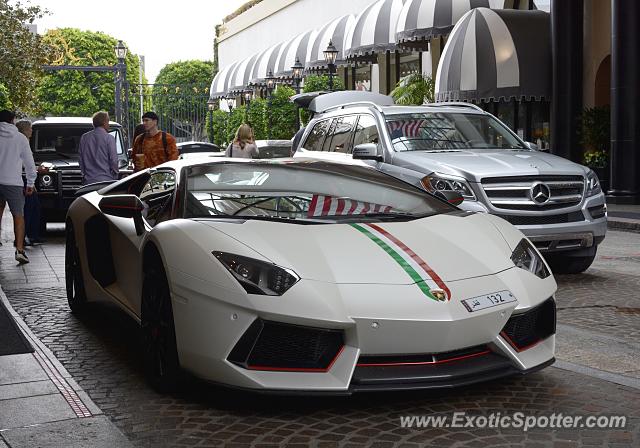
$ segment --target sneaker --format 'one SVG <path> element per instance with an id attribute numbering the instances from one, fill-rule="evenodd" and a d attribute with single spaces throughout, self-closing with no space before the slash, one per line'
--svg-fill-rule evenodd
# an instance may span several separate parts
<path id="1" fill-rule="evenodd" d="M 25 252 L 25 251 L 16 250 L 15 253 L 15 258 L 20 264 L 24 264 L 29 263 L 29 260 Z"/>

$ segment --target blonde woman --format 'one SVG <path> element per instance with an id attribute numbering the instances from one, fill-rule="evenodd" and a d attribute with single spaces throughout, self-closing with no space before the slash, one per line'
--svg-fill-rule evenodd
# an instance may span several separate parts
<path id="1" fill-rule="evenodd" d="M 239 158 L 258 158 L 258 150 L 254 140 L 254 136 L 252 128 L 247 124 L 241 124 L 236 132 L 235 138 L 227 148 L 225 154 L 226 157 Z"/>

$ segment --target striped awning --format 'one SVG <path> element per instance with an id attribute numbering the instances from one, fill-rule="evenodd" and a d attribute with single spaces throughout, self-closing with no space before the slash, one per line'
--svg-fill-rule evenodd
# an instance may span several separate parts
<path id="1" fill-rule="evenodd" d="M 238 63 L 236 67 L 229 77 L 229 82 L 227 90 L 230 93 L 240 93 L 244 91 L 249 84 L 252 70 L 260 53 L 258 53 Z"/>
<path id="2" fill-rule="evenodd" d="M 541 11 L 497 10 L 478 8 L 466 13 L 455 26 L 443 51 L 436 78 L 436 101 L 485 101 L 514 98 L 528 100 L 550 99 L 551 93 L 551 43 L 550 14 Z"/>
<path id="3" fill-rule="evenodd" d="M 264 51 L 259 55 L 254 65 L 250 78 L 250 84 L 256 85 L 264 83 L 264 79 L 268 76 L 269 71 L 274 72 L 277 59 L 281 48 L 286 42 L 280 42 Z"/>
<path id="4" fill-rule="evenodd" d="M 396 38 L 398 47 L 409 49 L 426 50 L 431 39 L 448 35 L 461 17 L 469 11 L 478 7 L 484 7 L 496 9 L 503 8 L 504 0 L 407 0 L 402 9 L 396 28 Z"/>
<path id="5" fill-rule="evenodd" d="M 344 52 L 347 60 L 368 59 L 380 52 L 391 51 L 395 50 L 396 46 L 396 42 L 395 38 L 397 21 L 402 10 L 404 0 L 379 0 L 369 6 L 357 16 L 355 26 L 348 33 L 345 39 L 345 47 Z"/>
<path id="6" fill-rule="evenodd" d="M 216 99 L 220 98 L 225 97 L 228 92 L 227 90 L 231 76 L 231 75 L 238 63 L 236 62 L 224 68 L 217 73 L 212 82 L 210 90 L 210 99 Z"/>
<path id="7" fill-rule="evenodd" d="M 281 78 L 290 78 L 292 75 L 292 71 L 291 67 L 295 64 L 296 58 L 304 65 L 308 59 L 312 45 L 317 34 L 317 30 L 312 30 L 301 34 L 288 41 L 281 47 L 275 67 L 273 71 L 275 76 Z"/>
<path id="8" fill-rule="evenodd" d="M 355 15 L 346 15 L 328 23 L 320 28 L 311 46 L 309 56 L 306 64 L 306 68 L 312 70 L 324 69 L 327 65 L 323 53 L 326 49 L 330 40 L 339 52 L 336 59 L 336 64 L 340 65 L 344 63 L 344 56 L 343 51 L 345 38 L 347 34 L 355 25 Z"/>

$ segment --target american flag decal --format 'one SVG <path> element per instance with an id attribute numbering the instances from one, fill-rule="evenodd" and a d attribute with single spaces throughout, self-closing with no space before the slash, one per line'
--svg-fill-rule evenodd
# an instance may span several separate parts
<path id="1" fill-rule="evenodd" d="M 413 119 L 411 120 L 400 120 L 388 121 L 387 124 L 391 135 L 396 138 L 403 137 L 419 137 L 421 129 L 426 120 L 422 119 Z"/>
<path id="2" fill-rule="evenodd" d="M 308 217 L 358 215 L 368 213 L 387 213 L 392 210 L 392 206 L 376 204 L 345 198 L 340 198 L 322 195 L 313 195 L 307 214 Z"/>

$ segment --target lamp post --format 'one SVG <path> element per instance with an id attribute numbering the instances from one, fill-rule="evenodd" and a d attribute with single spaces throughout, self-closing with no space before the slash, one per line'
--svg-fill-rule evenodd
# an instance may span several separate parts
<path id="1" fill-rule="evenodd" d="M 214 127 L 213 118 L 213 113 L 215 106 L 215 102 L 212 98 L 207 101 L 208 110 L 208 114 L 209 118 L 208 122 L 207 131 L 210 143 L 215 143 Z"/>
<path id="2" fill-rule="evenodd" d="M 302 79 L 302 75 L 304 70 L 304 66 L 301 63 L 298 57 L 296 57 L 295 64 L 291 67 L 293 75 L 293 81 L 295 89 L 296 94 L 300 94 L 300 84 Z M 300 127 L 300 116 L 299 109 L 296 104 L 296 125 L 298 130 Z"/>
<path id="3" fill-rule="evenodd" d="M 269 69 L 268 73 L 265 79 L 266 87 L 268 98 L 267 106 L 268 112 L 268 122 L 267 139 L 271 139 L 272 119 L 272 113 L 271 109 L 272 103 L 272 93 L 275 87 L 276 79 L 273 75 L 272 69 Z"/>
<path id="4" fill-rule="evenodd" d="M 333 91 L 333 74 L 336 67 L 335 63 L 339 52 L 333 44 L 330 39 L 327 49 L 323 51 L 323 54 L 328 67 L 329 73 L 329 91 Z"/>
<path id="5" fill-rule="evenodd" d="M 122 93 L 123 89 L 125 90 L 125 95 L 128 96 L 128 91 L 126 81 L 126 65 L 125 60 L 127 53 L 127 48 L 120 39 L 114 49 L 115 55 L 117 59 L 115 74 L 115 90 L 116 88 L 115 97 L 116 97 L 115 108 L 116 121 L 122 125 L 124 129 L 129 129 L 125 122 Z M 128 104 L 127 100 L 124 104 Z"/>
<path id="6" fill-rule="evenodd" d="M 245 113 L 245 122 L 247 123 L 249 122 L 248 117 L 249 119 L 249 110 L 251 102 L 252 96 L 252 91 L 250 90 L 245 90 L 244 93 L 244 97 L 246 106 Z"/>

